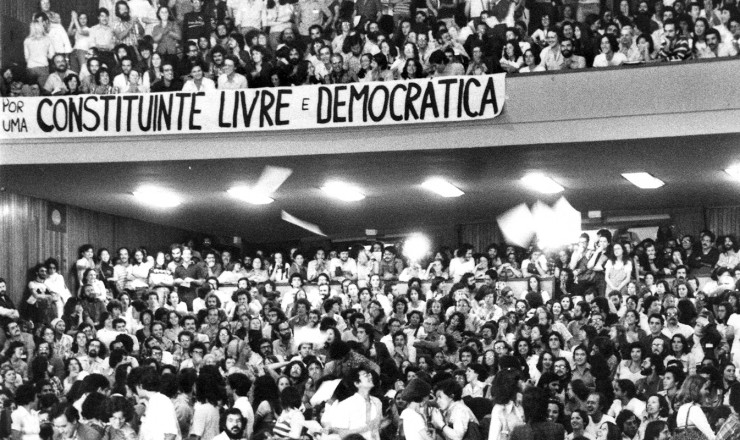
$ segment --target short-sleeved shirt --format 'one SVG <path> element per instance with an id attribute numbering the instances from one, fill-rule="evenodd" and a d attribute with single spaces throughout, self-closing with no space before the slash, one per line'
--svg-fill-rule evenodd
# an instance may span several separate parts
<path id="1" fill-rule="evenodd" d="M 140 440 L 162 440 L 166 434 L 175 435 L 175 439 L 180 439 L 181 435 L 175 410 L 174 405 L 170 399 L 160 393 L 152 392 L 149 397 L 145 413 L 142 419 L 140 430 Z"/>
<path id="2" fill-rule="evenodd" d="M 29 412 L 25 407 L 19 406 L 11 415 L 11 429 L 21 433 L 21 440 L 40 440 L 40 424 L 38 414 L 36 411 Z"/>
<path id="3" fill-rule="evenodd" d="M 216 407 L 209 403 L 196 402 L 194 406 L 193 422 L 190 431 L 190 436 L 194 435 L 199 436 L 201 440 L 211 440 L 219 434 L 219 412 Z"/>

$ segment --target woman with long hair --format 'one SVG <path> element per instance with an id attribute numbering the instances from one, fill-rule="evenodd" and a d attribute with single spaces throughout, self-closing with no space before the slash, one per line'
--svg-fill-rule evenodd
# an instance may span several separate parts
<path id="1" fill-rule="evenodd" d="M 55 55 L 53 43 L 47 34 L 43 24 L 38 21 L 33 21 L 29 26 L 29 35 L 23 42 L 26 65 L 26 74 L 43 88 L 49 75 L 49 65 L 50 61 Z"/>
<path id="2" fill-rule="evenodd" d="M 265 440 L 272 432 L 278 417 L 282 411 L 281 403 L 279 398 L 280 394 L 276 381 L 269 375 L 264 375 L 255 379 L 253 391 L 254 425 L 254 432 L 252 438 L 255 440 Z"/>
<path id="3" fill-rule="evenodd" d="M 684 382 L 678 395 L 678 400 L 680 404 L 676 412 L 676 432 L 686 431 L 691 432 L 689 435 L 694 435 L 693 439 L 699 434 L 710 440 L 715 438 L 715 434 L 705 414 L 702 410 L 701 406 L 711 384 L 708 380 L 699 375 L 690 375 Z"/>
<path id="4" fill-rule="evenodd" d="M 520 376 L 518 371 L 510 370 L 503 370 L 495 376 L 492 386 L 493 401 L 494 405 L 491 415 L 491 423 L 489 431 L 489 439 L 506 438 L 516 426 L 524 424 L 524 413 L 523 409 L 517 402 L 517 395 L 520 391 Z"/>
<path id="5" fill-rule="evenodd" d="M 684 372 L 688 374 L 694 374 L 696 370 L 696 366 L 697 362 L 695 360 L 687 339 L 682 334 L 678 333 L 670 339 L 670 347 L 666 348 L 668 355 L 665 359 L 666 364 L 673 360 L 677 360 L 681 362 Z"/>
<path id="6" fill-rule="evenodd" d="M 608 292 L 614 291 L 618 291 L 624 294 L 626 287 L 630 280 L 633 268 L 629 256 L 625 251 L 623 244 L 617 242 L 612 244 L 610 252 L 608 254 L 608 259 L 605 265 L 605 279 Z"/>
<path id="7" fill-rule="evenodd" d="M 182 34 L 179 26 L 175 21 L 174 14 L 171 13 L 167 6 L 159 6 L 156 15 L 158 22 L 154 27 L 152 31 L 152 37 L 157 46 L 156 52 L 160 54 L 164 60 L 171 62 L 177 62 L 177 47 L 181 39 Z"/>

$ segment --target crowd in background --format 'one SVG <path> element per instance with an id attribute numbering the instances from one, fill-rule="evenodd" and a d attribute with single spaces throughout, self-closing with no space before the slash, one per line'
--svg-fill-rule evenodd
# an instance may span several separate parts
<path id="1" fill-rule="evenodd" d="M 736 375 L 740 362 L 740 256 L 735 236 L 715 237 L 711 231 L 674 238 L 670 228 L 660 228 L 657 237 L 638 241 L 625 231 L 582 234 L 575 244 L 556 250 L 492 245 L 478 253 L 469 245 L 440 249 L 423 262 L 406 260 L 403 242 L 388 246 L 380 243 L 323 249 L 237 253 L 206 238 L 197 248 L 192 241 L 161 250 L 81 247 L 74 267 L 62 268 L 54 257 L 33 268 L 25 292 L 10 292 L 0 278 L 0 318 L 3 346 L 0 362 L 0 437 L 16 440 L 59 439 L 324 440 L 482 440 L 539 439 L 610 440 L 732 440 L 740 436 L 740 387 Z M 511 285 L 524 277 L 528 289 L 515 293 Z M 552 282 L 550 292 L 543 288 L 543 279 Z"/>
<path id="2" fill-rule="evenodd" d="M 26 64 L 3 67 L 0 96 L 19 96 L 132 93 L 233 89 L 396 80 L 455 75 L 479 75 L 501 72 L 518 73 L 737 56 L 739 51 L 740 17 L 737 0 L 566 0 L 341 0 L 100 0 L 98 10 L 73 11 L 68 18 L 54 12 L 50 0 L 40 0 L 38 12 L 31 18 L 29 34 L 22 45 Z"/>

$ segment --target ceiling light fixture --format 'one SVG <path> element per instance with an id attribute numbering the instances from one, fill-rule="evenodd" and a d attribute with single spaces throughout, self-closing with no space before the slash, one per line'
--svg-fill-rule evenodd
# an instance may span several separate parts
<path id="1" fill-rule="evenodd" d="M 358 201 L 364 199 L 365 195 L 357 188 L 348 184 L 338 181 L 328 181 L 321 188 L 325 193 L 337 199 L 348 202 Z"/>
<path id="2" fill-rule="evenodd" d="M 521 178 L 521 181 L 523 185 L 532 190 L 545 194 L 554 194 L 564 191 L 564 187 L 557 183 L 551 178 L 539 173 L 530 173 Z"/>
<path id="3" fill-rule="evenodd" d="M 449 198 L 462 196 L 465 193 L 449 182 L 442 178 L 430 178 L 422 183 L 422 187 L 430 191 L 434 192 L 443 197 Z"/>
<path id="4" fill-rule="evenodd" d="M 732 179 L 740 181 L 740 164 L 735 164 L 723 170 L 732 178 Z"/>
<path id="5" fill-rule="evenodd" d="M 245 186 L 237 186 L 231 188 L 227 191 L 231 196 L 235 198 L 246 202 L 250 204 L 257 205 L 264 205 L 272 203 L 274 200 L 272 198 L 254 191 L 250 188 Z"/>
<path id="6" fill-rule="evenodd" d="M 659 188 L 665 185 L 663 181 L 657 178 L 646 172 L 637 172 L 633 173 L 622 173 L 621 175 L 626 179 L 636 186 L 642 189 L 654 189 Z"/>
<path id="7" fill-rule="evenodd" d="M 141 187 L 132 193 L 137 199 L 146 204 L 158 208 L 171 208 L 179 206 L 182 202 L 179 196 L 174 192 L 154 186 L 146 185 Z"/>

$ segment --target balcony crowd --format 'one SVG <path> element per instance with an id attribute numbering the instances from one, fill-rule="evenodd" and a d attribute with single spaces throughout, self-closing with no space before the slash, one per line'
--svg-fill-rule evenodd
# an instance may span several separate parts
<path id="1" fill-rule="evenodd" d="M 176 91 L 194 92 L 215 89 L 234 89 L 399 80 L 455 75 L 478 75 L 502 72 L 515 73 L 588 68 L 738 56 L 740 33 L 740 14 L 736 0 L 708 0 L 701 2 L 681 0 L 517 0 L 332 0 L 119 0 L 100 0 L 98 9 L 74 11 L 66 18 L 55 12 L 49 0 L 40 0 L 38 12 L 29 18 L 29 33 L 22 46 L 9 49 L 24 53 L 25 64 L 4 66 L 0 90 L 1 96 L 18 96 L 133 93 Z"/>

